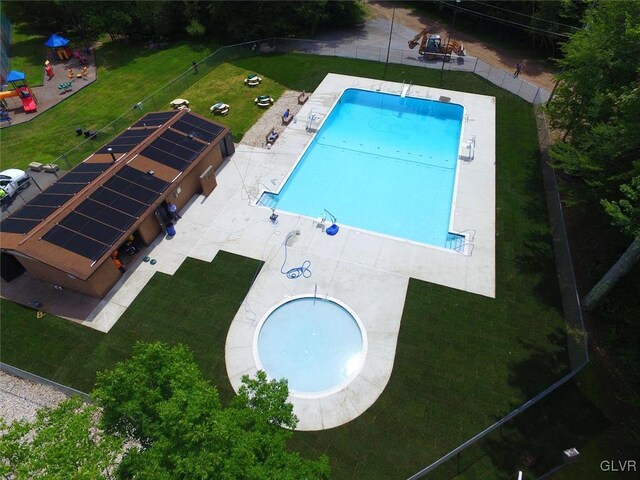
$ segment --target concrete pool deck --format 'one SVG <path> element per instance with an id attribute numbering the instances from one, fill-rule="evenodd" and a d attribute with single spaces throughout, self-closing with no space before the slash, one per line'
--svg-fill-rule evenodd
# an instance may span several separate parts
<path id="1" fill-rule="evenodd" d="M 382 392 L 391 375 L 400 323 L 409 277 L 491 297 L 495 297 L 495 99 L 488 97 L 416 86 L 409 87 L 408 96 L 438 100 L 443 96 L 466 107 L 461 145 L 475 135 L 476 143 L 473 159 L 461 148 L 457 192 L 452 227 L 456 232 L 471 232 L 465 254 L 342 226 L 337 236 L 330 237 L 314 226 L 314 219 L 280 212 L 276 226 L 269 221 L 270 209 L 251 205 L 264 189 L 279 190 L 315 133 L 308 131 L 307 119 L 312 114 L 324 119 L 345 88 L 353 87 L 399 94 L 403 91 L 403 84 L 330 74 L 323 81 L 299 114 L 297 123 L 291 124 L 271 150 L 251 148 L 240 146 L 228 166 L 219 175 L 219 185 L 240 181 L 240 190 L 220 202 L 220 209 L 207 235 L 215 241 L 208 248 L 214 247 L 265 260 L 265 264 L 231 325 L 226 344 L 226 364 L 231 383 L 236 390 L 240 387 L 242 374 L 253 375 L 257 368 L 253 353 L 253 339 L 258 323 L 273 305 L 285 299 L 305 294 L 336 298 L 348 305 L 359 317 L 367 330 L 369 345 L 363 368 L 359 375 L 340 392 L 318 398 L 289 397 L 300 422 L 297 428 L 301 430 L 316 430 L 336 427 L 357 417 L 373 404 Z M 290 237 L 286 269 L 310 260 L 312 277 L 292 280 L 281 274 L 285 238 L 298 228 L 301 234 Z M 191 256 L 205 253 L 192 251 Z M 209 254 L 200 258 L 210 261 Z"/>
<path id="2" fill-rule="evenodd" d="M 347 305 L 357 314 L 368 332 L 368 350 L 361 373 L 341 391 L 321 398 L 290 397 L 301 430 L 317 430 L 335 427 L 354 419 L 370 407 L 383 391 L 391 375 L 409 277 L 490 297 L 495 297 L 495 98 L 414 85 L 409 86 L 408 96 L 436 100 L 445 97 L 465 107 L 461 146 L 475 135 L 475 155 L 470 159 L 466 148 L 461 147 L 458 168 L 457 190 L 452 225 L 454 231 L 470 233 L 464 254 L 340 225 L 337 236 L 328 236 L 308 217 L 280 212 L 276 225 L 269 220 L 270 209 L 254 203 L 264 189 L 278 191 L 316 133 L 306 128 L 309 115 L 314 114 L 324 119 L 345 88 L 354 87 L 400 95 L 405 85 L 397 83 L 333 74 L 328 74 L 271 149 L 238 145 L 236 152 L 217 172 L 217 187 L 209 197 L 196 196 L 182 212 L 183 218 L 176 224 L 177 234 L 171 239 L 159 238 L 146 254 L 158 260 L 157 264 L 142 263 L 120 283 L 83 324 L 107 332 L 157 270 L 172 275 L 187 256 L 210 262 L 220 250 L 263 260 L 265 264 L 235 317 L 228 333 L 225 352 L 227 371 L 233 387 L 239 389 L 242 375 L 253 375 L 257 369 L 253 354 L 253 339 L 258 322 L 274 304 L 298 295 L 313 295 L 333 297 Z M 297 229 L 301 231 L 288 242 L 287 270 L 310 260 L 311 278 L 289 279 L 280 272 L 284 256 L 284 243 L 289 233 Z"/>

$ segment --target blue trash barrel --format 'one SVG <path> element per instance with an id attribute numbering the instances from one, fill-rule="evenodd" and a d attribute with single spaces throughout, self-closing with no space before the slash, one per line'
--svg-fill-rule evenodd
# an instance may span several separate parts
<path id="1" fill-rule="evenodd" d="M 174 227 L 173 223 L 169 222 L 165 224 L 167 235 L 172 236 L 174 236 L 176 233 L 175 227 Z"/>

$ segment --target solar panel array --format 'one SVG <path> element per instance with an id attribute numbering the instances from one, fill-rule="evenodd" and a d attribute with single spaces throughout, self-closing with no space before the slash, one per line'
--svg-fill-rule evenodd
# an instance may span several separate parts
<path id="1" fill-rule="evenodd" d="M 115 244 L 171 184 L 152 175 L 125 165 L 42 236 L 43 240 L 94 261 L 113 248 Z M 73 169 L 50 187 L 0 223 L 0 231 L 13 233 L 26 234 L 68 201 L 110 167 L 113 163 L 90 163 L 84 162 Z M 167 129 L 142 151 L 141 155 L 179 171 L 184 171 L 224 129 L 207 121 L 187 113 Z M 126 154 L 180 112 L 174 111 L 147 114 L 127 130 L 96 152 L 108 154 L 109 147 L 113 153 Z"/>
<path id="2" fill-rule="evenodd" d="M 207 125 L 208 130 L 204 130 L 183 121 L 185 119 L 190 116 L 199 120 L 191 115 L 187 114 L 141 151 L 141 155 L 179 171 L 184 171 L 193 161 L 197 159 L 203 150 L 207 147 L 207 143 L 196 139 L 202 140 L 205 135 L 209 138 L 215 138 L 223 129 L 203 121 L 200 121 Z"/>
<path id="3" fill-rule="evenodd" d="M 136 146 L 143 142 L 147 137 L 156 131 L 159 126 L 165 123 L 178 113 L 177 111 L 168 112 L 150 113 L 143 117 L 131 127 L 108 143 L 95 153 L 101 154 L 108 153 L 109 147 L 113 153 L 124 154 L 130 151 Z"/>
<path id="4" fill-rule="evenodd" d="M 45 219 L 70 200 L 80 191 L 111 166 L 111 163 L 88 163 L 84 162 L 77 166 L 61 178 L 54 184 L 35 197 L 0 223 L 0 231 L 12 233 L 25 234 L 29 232 Z"/>
<path id="5" fill-rule="evenodd" d="M 112 152 L 123 154 L 128 152 L 145 140 L 148 136 L 154 132 L 154 129 L 143 129 L 133 130 L 129 129 L 118 136 L 101 148 L 95 153 L 108 153 L 108 149 L 111 148 Z"/>
<path id="6" fill-rule="evenodd" d="M 70 251 L 94 261 L 113 248 L 116 242 L 133 224 L 138 218 L 168 187 L 170 183 L 125 165 L 63 219 L 43 236 L 42 239 Z"/>
<path id="7" fill-rule="evenodd" d="M 180 112 L 177 111 L 172 111 L 168 112 L 164 112 L 150 113 L 146 115 L 133 125 L 132 126 L 133 128 L 140 127 L 157 127 L 165 123 L 169 120 L 174 116 Z"/>

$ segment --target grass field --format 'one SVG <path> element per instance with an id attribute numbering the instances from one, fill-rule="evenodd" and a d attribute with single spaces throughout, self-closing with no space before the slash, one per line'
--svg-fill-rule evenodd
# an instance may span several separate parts
<path id="1" fill-rule="evenodd" d="M 473 75 L 445 73 L 445 88 L 496 96 L 497 102 L 497 237 L 496 260 L 497 296 L 491 299 L 411 279 L 405 305 L 392 378 L 379 400 L 361 417 L 340 428 L 314 433 L 296 433 L 291 446 L 308 455 L 329 454 L 336 479 L 370 478 L 375 479 L 406 478 L 490 424 L 559 378 L 568 369 L 562 316 L 538 162 L 536 128 L 530 105 Z M 232 394 L 224 366 L 224 342 L 228 325 L 237 311 L 258 265 L 256 261 L 222 253 L 210 264 L 188 259 L 173 277 L 157 273 L 108 336 L 52 317 L 37 320 L 33 311 L 2 300 L 1 360 L 85 391 L 91 389 L 96 371 L 110 367 L 129 354 L 136 340 L 182 341 L 194 349 L 198 363 L 226 399 Z M 171 95 L 189 98 L 197 112 L 220 100 L 232 104 L 231 113 L 222 120 L 243 133 L 251 123 L 253 94 L 234 85 L 249 72 L 259 73 L 275 97 L 282 89 L 312 90 L 329 71 L 382 79 L 384 65 L 373 62 L 292 54 L 240 59 L 217 65 L 209 75 L 202 74 Z M 538 475 L 557 459 L 551 458 L 565 440 L 574 434 L 573 425 L 560 423 L 559 432 L 544 436 L 532 447 L 524 441 L 504 443 L 502 437 L 482 445 L 477 460 L 465 462 L 464 478 L 507 478 L 520 463 L 525 448 L 535 448 L 541 459 L 532 469 Z M 150 91 L 162 85 L 168 74 L 153 85 L 146 77 L 155 60 L 173 62 L 174 70 L 195 53 L 190 45 L 178 45 L 169 50 L 138 58 L 129 52 L 106 51 L 102 56 L 112 59 L 99 82 L 87 89 L 93 97 L 123 98 L 119 82 L 111 80 L 112 75 Z M 548 408 L 500 433 L 508 439 L 527 439 L 527 432 L 544 433 L 541 418 L 555 418 L 548 413 L 576 406 L 594 423 L 593 432 L 585 432 L 579 440 L 584 444 L 607 428 L 597 407 L 580 409 L 589 403 L 574 384 L 548 400 Z M 439 86 L 439 71 L 389 65 L 387 80 L 411 79 L 414 84 Z M 34 134 L 50 142 L 58 127 L 48 117 L 30 122 Z M 86 100 L 79 93 L 57 108 L 78 109 L 77 115 L 84 119 Z M 111 106 L 105 101 L 99 117 L 91 117 L 107 123 Z"/>

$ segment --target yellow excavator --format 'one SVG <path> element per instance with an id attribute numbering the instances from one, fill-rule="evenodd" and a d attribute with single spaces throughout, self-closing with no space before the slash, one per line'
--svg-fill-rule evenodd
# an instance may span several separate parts
<path id="1" fill-rule="evenodd" d="M 463 44 L 456 41 L 450 41 L 448 45 L 443 44 L 442 41 L 441 36 L 437 34 L 429 34 L 429 30 L 425 28 L 421 31 L 411 40 L 408 43 L 409 48 L 413 49 L 419 44 L 418 54 L 427 56 L 427 60 L 439 59 L 441 55 L 445 55 L 445 60 L 450 60 L 451 53 L 454 53 L 459 56 L 464 56 L 465 52 Z"/>

